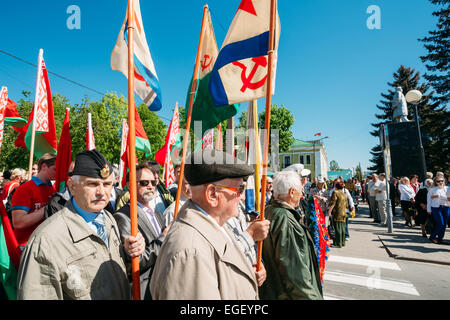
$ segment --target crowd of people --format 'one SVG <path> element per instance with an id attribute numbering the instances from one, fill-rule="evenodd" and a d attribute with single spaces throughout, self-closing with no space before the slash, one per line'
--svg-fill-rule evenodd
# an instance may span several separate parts
<path id="1" fill-rule="evenodd" d="M 385 182 L 385 174 L 373 174 L 367 177 L 362 185 L 362 200 L 368 202 L 370 211 L 370 217 L 374 219 L 373 222 L 378 223 L 385 226 L 387 213 L 386 203 L 387 195 L 386 189 L 389 190 L 389 197 L 392 215 L 396 215 L 396 207 L 400 206 L 402 215 L 405 220 L 405 226 L 412 228 L 415 226 L 420 226 L 423 237 L 427 238 L 429 233 L 430 242 L 442 244 L 445 233 L 446 227 L 450 225 L 449 217 L 450 197 L 450 175 L 445 176 L 444 172 L 437 172 L 435 176 L 431 172 L 427 172 L 425 181 L 419 181 L 418 175 L 414 174 L 409 177 L 392 177 L 389 182 Z"/>
<path id="2" fill-rule="evenodd" d="M 130 299 L 132 295 L 132 259 L 138 257 L 140 280 L 140 298 L 146 300 L 177 299 L 197 300 L 208 299 L 298 299 L 323 300 L 323 276 L 313 228 L 317 203 L 327 220 L 330 240 L 335 248 L 342 248 L 349 238 L 348 223 L 358 209 L 360 198 L 369 203 L 371 215 L 377 223 L 386 224 L 386 183 L 383 175 L 373 175 L 362 183 L 354 178 L 344 181 L 341 177 L 332 181 L 320 177 L 310 181 L 298 171 L 282 171 L 268 177 L 265 195 L 265 218 L 261 220 L 256 212 L 247 210 L 245 203 L 247 178 L 254 173 L 254 168 L 240 162 L 232 156 L 219 150 L 208 149 L 192 152 L 186 162 L 183 179 L 180 179 L 180 165 L 175 166 L 176 182 L 166 187 L 160 176 L 161 167 L 154 161 L 139 163 L 136 168 L 137 235 L 132 237 L 129 174 L 124 189 L 119 188 L 118 169 L 112 166 L 98 150 L 86 150 L 78 154 L 70 166 L 65 190 L 56 192 L 52 182 L 55 178 L 56 155 L 45 154 L 33 168 L 32 178 L 28 181 L 25 170 L 17 169 L 3 173 L 2 200 L 9 220 L 20 251 L 20 263 L 17 273 L 17 299 Z M 405 199 L 416 199 L 414 205 L 435 218 L 435 228 L 430 238 L 434 243 L 442 242 L 448 217 L 448 191 L 443 183 L 444 176 L 438 173 L 434 181 L 428 179 L 422 187 L 414 180 L 414 186 L 400 187 L 394 184 L 392 190 L 405 190 L 400 197 L 407 222 L 411 205 L 404 203 Z M 178 211 L 175 216 L 176 195 L 179 187 L 181 192 Z M 257 244 L 262 241 L 262 260 L 257 260 Z M 409 194 L 410 190 L 417 190 L 417 195 Z M 404 178 L 400 186 L 407 184 Z"/>

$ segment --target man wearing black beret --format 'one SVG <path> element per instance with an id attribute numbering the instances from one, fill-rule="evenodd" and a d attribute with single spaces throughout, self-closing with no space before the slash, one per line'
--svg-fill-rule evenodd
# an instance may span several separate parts
<path id="1" fill-rule="evenodd" d="M 152 297 L 157 300 L 166 299 L 195 299 L 227 299 L 258 299 L 258 285 L 253 267 L 240 248 L 230 230 L 224 226 L 227 220 L 238 215 L 238 205 L 244 190 L 244 180 L 253 173 L 253 168 L 238 161 L 234 157 L 219 150 L 206 149 L 196 151 L 189 155 L 186 161 L 184 176 L 190 185 L 192 197 L 180 209 L 165 239 L 156 263 L 150 286 Z"/>
<path id="2" fill-rule="evenodd" d="M 18 275 L 18 299 L 68 299 L 72 300 L 91 299 L 101 300 L 112 299 L 130 299 L 130 288 L 126 272 L 125 262 L 130 261 L 130 257 L 140 256 L 144 252 L 145 241 L 139 232 L 136 237 L 128 237 L 121 243 L 119 230 L 113 216 L 104 209 L 108 204 L 114 180 L 112 168 L 100 152 L 94 149 L 81 152 L 76 157 L 75 166 L 68 181 L 68 186 L 72 195 L 71 200 L 66 203 L 65 207 L 43 222 L 31 236 L 22 255 Z"/>

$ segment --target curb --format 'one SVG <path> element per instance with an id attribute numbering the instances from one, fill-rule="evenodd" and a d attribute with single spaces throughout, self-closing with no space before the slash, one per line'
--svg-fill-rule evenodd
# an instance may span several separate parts
<path id="1" fill-rule="evenodd" d="M 377 236 L 383 245 L 389 256 L 395 259 L 401 260 L 412 261 L 418 262 L 429 263 L 444 265 L 450 266 L 450 262 L 447 262 L 435 260 L 423 259 L 407 257 L 393 254 L 389 249 L 388 247 L 383 241 L 378 234 Z"/>

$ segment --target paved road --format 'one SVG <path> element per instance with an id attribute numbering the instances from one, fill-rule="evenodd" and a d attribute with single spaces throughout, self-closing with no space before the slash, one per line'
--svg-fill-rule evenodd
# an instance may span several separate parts
<path id="1" fill-rule="evenodd" d="M 400 260 L 391 258 L 377 234 L 381 231 L 379 227 L 372 223 L 368 215 L 367 207 L 361 205 L 359 213 L 351 222 L 349 228 L 351 237 L 344 248 L 331 248 L 330 256 L 327 262 L 324 278 L 324 298 L 330 300 L 407 300 L 416 299 L 420 300 L 435 299 L 450 300 L 450 266 L 428 263 Z M 420 234 L 419 227 L 416 232 Z"/>

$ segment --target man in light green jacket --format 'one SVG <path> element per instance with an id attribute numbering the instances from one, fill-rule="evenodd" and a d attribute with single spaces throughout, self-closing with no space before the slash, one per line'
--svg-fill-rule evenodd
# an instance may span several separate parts
<path id="1" fill-rule="evenodd" d="M 130 299 L 130 288 L 126 273 L 125 263 L 131 260 L 130 257 L 140 256 L 145 250 L 145 241 L 139 232 L 136 237 L 129 237 L 121 244 L 119 230 L 113 216 L 104 209 L 108 204 L 113 183 L 112 167 L 97 150 L 86 150 L 77 155 L 74 169 L 68 183 L 73 198 L 67 202 L 65 207 L 46 220 L 33 232 L 22 254 L 18 275 L 18 299 L 47 300 L 65 299 L 70 300 L 98 299 L 103 300 Z"/>

